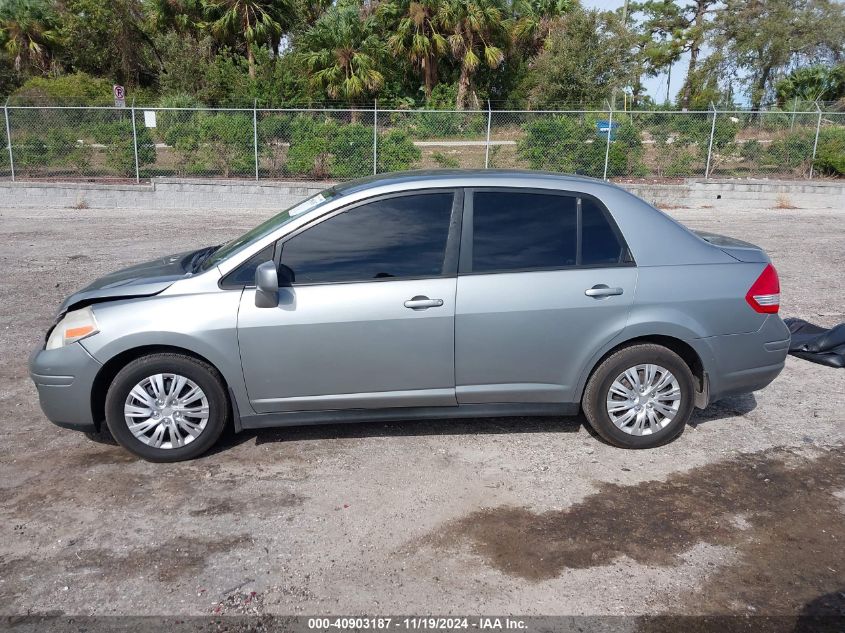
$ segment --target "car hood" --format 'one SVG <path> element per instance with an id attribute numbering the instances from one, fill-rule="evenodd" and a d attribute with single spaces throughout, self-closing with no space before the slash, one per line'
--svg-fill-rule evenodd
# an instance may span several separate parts
<path id="1" fill-rule="evenodd" d="M 90 284 L 66 298 L 59 307 L 59 317 L 68 310 L 82 307 L 105 300 L 155 295 L 161 292 L 178 280 L 190 275 L 188 265 L 194 255 L 205 249 L 195 250 L 167 256 L 139 264 L 110 273 L 95 280 Z"/>

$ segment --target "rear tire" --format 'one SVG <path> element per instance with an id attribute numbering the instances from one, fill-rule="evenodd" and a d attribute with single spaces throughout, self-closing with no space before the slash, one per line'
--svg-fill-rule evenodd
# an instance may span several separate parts
<path id="1" fill-rule="evenodd" d="M 191 459 L 204 453 L 217 441 L 228 421 L 229 405 L 223 378 L 213 366 L 193 357 L 176 353 L 155 353 L 133 360 L 117 373 L 108 390 L 105 403 L 106 420 L 109 432 L 119 444 L 139 457 L 152 462 L 173 462 Z"/>
<path id="2" fill-rule="evenodd" d="M 636 449 L 657 447 L 671 441 L 682 433 L 694 407 L 694 377 L 689 367 L 676 353 L 660 345 L 648 343 L 628 346 L 613 353 L 597 367 L 588 381 L 582 401 L 582 408 L 591 426 L 604 440 L 618 447 Z"/>

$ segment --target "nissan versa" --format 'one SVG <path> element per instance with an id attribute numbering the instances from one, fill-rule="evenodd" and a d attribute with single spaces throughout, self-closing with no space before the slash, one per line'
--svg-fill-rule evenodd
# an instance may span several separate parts
<path id="1" fill-rule="evenodd" d="M 335 186 L 281 213 L 233 241 L 136 266 L 105 276 L 65 300 L 43 346 L 32 354 L 30 368 L 45 415 L 57 425 L 95 433 L 104 420 L 113 437 L 128 450 L 152 462 L 195 458 L 214 444 L 228 423 L 236 429 L 372 420 L 576 414 L 581 408 L 594 430 L 609 443 L 626 448 L 650 448 L 679 436 L 692 411 L 725 396 L 762 389 L 783 369 L 790 333 L 779 317 L 779 280 L 765 252 L 751 244 L 715 235 L 694 233 L 627 191 L 602 181 L 544 173 L 509 171 L 436 171 L 393 174 Z"/>

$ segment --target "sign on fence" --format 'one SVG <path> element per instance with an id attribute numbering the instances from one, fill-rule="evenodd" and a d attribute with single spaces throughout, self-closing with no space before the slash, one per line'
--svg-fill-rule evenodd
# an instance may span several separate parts
<path id="1" fill-rule="evenodd" d="M 144 123 L 147 128 L 157 128 L 156 116 L 156 112 L 151 110 L 144 110 Z"/>
<path id="2" fill-rule="evenodd" d="M 113 85 L 113 89 L 114 103 L 115 107 L 124 108 L 126 104 L 125 103 L 125 88 L 120 85 Z"/>
<path id="3" fill-rule="evenodd" d="M 616 131 L 619 125 L 618 123 L 613 123 L 611 124 L 609 120 L 598 120 L 596 123 L 597 132 L 599 138 L 606 140 L 609 132 L 611 141 L 616 140 Z"/>

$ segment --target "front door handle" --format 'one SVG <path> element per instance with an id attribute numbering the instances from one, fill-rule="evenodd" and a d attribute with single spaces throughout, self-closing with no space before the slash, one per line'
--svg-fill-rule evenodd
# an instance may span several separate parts
<path id="1" fill-rule="evenodd" d="M 618 287 L 613 288 L 603 284 L 598 284 L 586 290 L 585 291 L 585 295 L 596 298 L 601 298 L 611 296 L 619 295 L 623 294 L 623 289 Z"/>
<path id="2" fill-rule="evenodd" d="M 422 295 L 418 295 L 404 302 L 404 307 L 415 310 L 423 310 L 434 307 L 441 307 L 444 303 L 442 299 L 430 299 L 427 297 Z"/>

